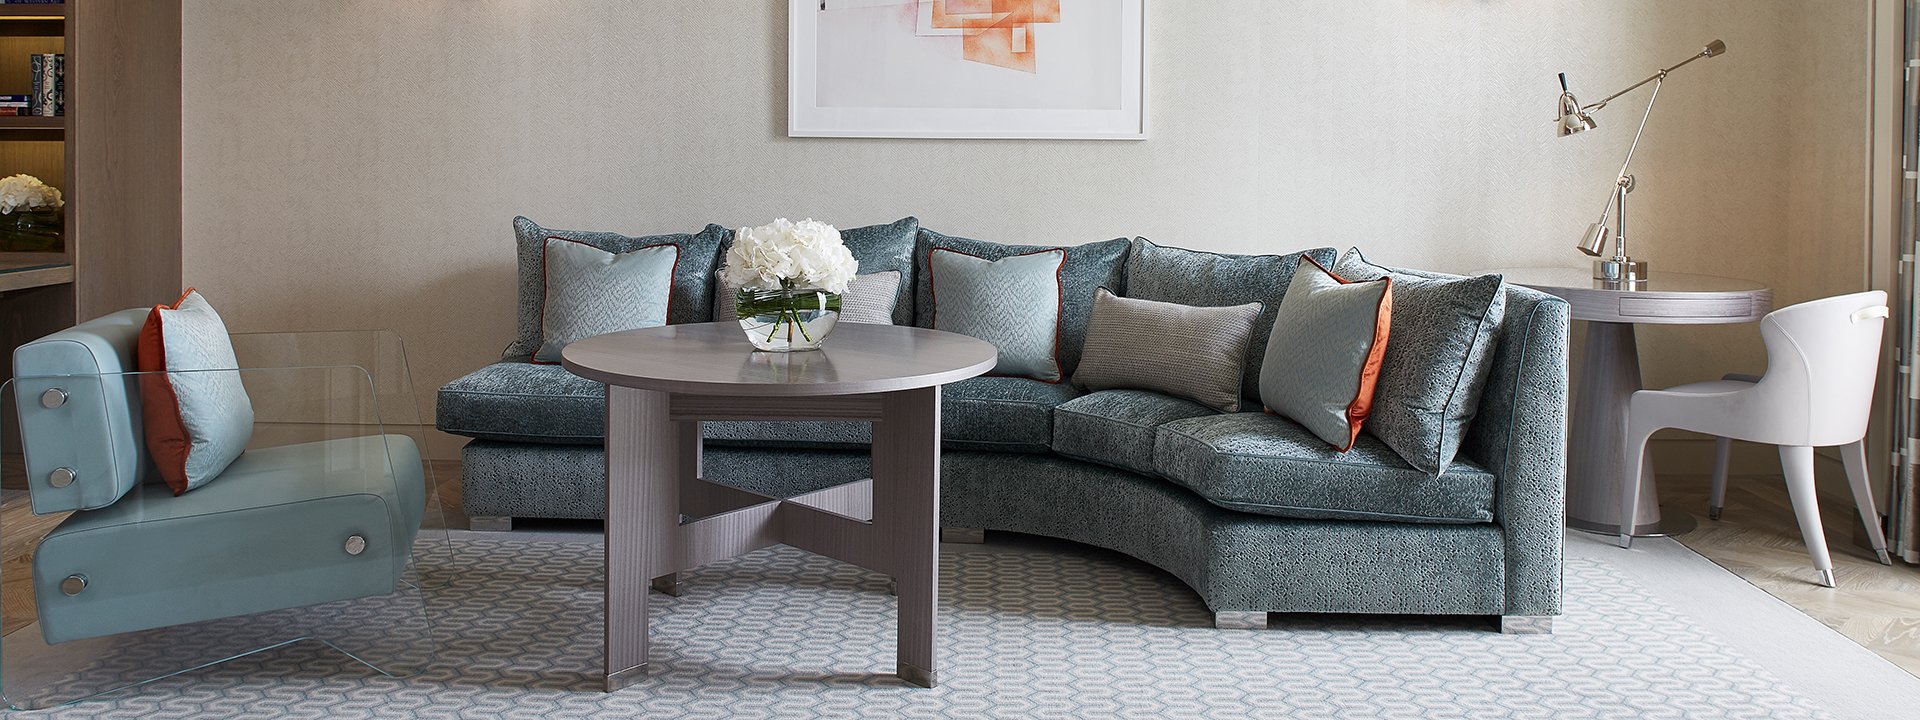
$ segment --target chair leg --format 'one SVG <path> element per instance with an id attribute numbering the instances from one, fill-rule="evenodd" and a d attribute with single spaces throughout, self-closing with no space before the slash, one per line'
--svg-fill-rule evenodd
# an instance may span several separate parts
<path id="1" fill-rule="evenodd" d="M 1840 451 L 1854 499 L 1862 521 L 1866 528 L 1870 542 L 1881 564 L 1892 565 L 1879 515 L 1873 497 L 1866 465 L 1866 453 L 1863 440 L 1842 447 Z"/>
<path id="2" fill-rule="evenodd" d="M 1731 439 L 1726 437 L 1715 437 L 1715 461 L 1712 478 L 1709 508 L 1709 519 L 1716 521 L 1720 520 L 1725 505 L 1725 493 L 1730 463 Z"/>
<path id="3" fill-rule="evenodd" d="M 1813 448 L 1802 446 L 1780 446 L 1779 452 L 1790 497 L 1807 550 L 1820 576 L 1821 584 L 1835 588 L 1831 559 L 1825 540 L 1817 502 Z"/>
<path id="4" fill-rule="evenodd" d="M 1618 543 L 1621 548 L 1630 548 L 1638 509 L 1638 501 L 1641 482 L 1647 461 L 1646 446 L 1653 431 L 1634 427 L 1630 416 L 1625 453 L 1627 462 L 1621 466 L 1625 476 L 1621 480 L 1621 513 Z"/>

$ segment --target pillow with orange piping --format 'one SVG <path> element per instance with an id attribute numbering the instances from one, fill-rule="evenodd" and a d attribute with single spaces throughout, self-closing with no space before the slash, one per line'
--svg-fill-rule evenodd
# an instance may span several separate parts
<path id="1" fill-rule="evenodd" d="M 160 475 L 177 496 L 211 481 L 241 455 L 252 433 L 254 414 L 239 373 L 235 353 L 224 323 L 204 297 L 190 287 L 175 304 L 154 306 L 140 332 L 135 365 L 143 373 L 140 377 L 143 429 L 147 447 Z"/>
<path id="2" fill-rule="evenodd" d="M 1342 453 L 1351 449 L 1372 408 L 1376 386 L 1388 341 L 1393 302 L 1393 283 L 1390 277 L 1354 283 L 1331 272 L 1310 258 L 1303 258 L 1291 279 L 1269 337 L 1259 379 L 1260 397 L 1269 410 L 1295 421 Z"/>

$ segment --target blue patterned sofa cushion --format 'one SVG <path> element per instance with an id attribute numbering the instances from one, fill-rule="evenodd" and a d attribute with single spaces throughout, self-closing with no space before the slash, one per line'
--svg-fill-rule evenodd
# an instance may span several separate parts
<path id="1" fill-rule="evenodd" d="M 942 387 L 942 431 L 945 449 L 1014 452 L 1047 452 L 1052 435 L 1053 408 L 1080 395 L 1079 391 L 1065 383 L 1053 384 L 1023 378 L 975 377 Z M 863 422 L 811 422 L 801 423 L 748 421 L 744 422 L 706 422 L 703 433 L 709 445 L 839 449 L 865 448 L 871 444 L 871 425 Z"/>
<path id="2" fill-rule="evenodd" d="M 1144 390 L 1112 389 L 1097 391 L 1067 402 L 1055 408 L 1052 449 L 1058 454 L 1151 475 L 1158 474 L 1152 459 L 1156 433 L 1161 424 L 1174 420 L 1215 415 L 1215 411 L 1192 401 Z"/>
<path id="3" fill-rule="evenodd" d="M 436 427 L 441 431 L 473 438 L 519 442 L 580 444 L 600 444 L 604 435 L 604 385 L 569 373 L 563 366 L 507 361 L 489 365 L 443 386 L 438 393 Z"/>
<path id="4" fill-rule="evenodd" d="M 1126 297 L 1206 307 L 1239 305 L 1251 302 L 1263 302 L 1263 311 L 1255 321 L 1254 334 L 1249 344 L 1242 375 L 1243 410 L 1259 409 L 1259 374 L 1266 351 L 1268 337 L 1293 274 L 1302 256 L 1310 257 L 1325 267 L 1333 267 L 1338 251 L 1329 247 L 1279 255 L 1229 255 L 1162 246 L 1143 238 L 1133 239 L 1126 264 L 1127 288 L 1121 294 Z"/>
<path id="5" fill-rule="evenodd" d="M 1479 523 L 1492 521 L 1496 477 L 1464 457 L 1456 460 L 1443 475 L 1431 475 L 1413 468 L 1377 438 L 1363 434 L 1349 452 L 1339 453 L 1295 422 L 1263 413 L 1241 413 L 1174 420 L 1159 426 L 1153 455 L 1158 474 L 1190 489 L 1219 506 L 1250 513 L 1301 519 L 1345 519 L 1432 523 Z"/>
<path id="6" fill-rule="evenodd" d="M 1049 383 L 1023 378 L 995 377 L 977 377 L 944 386 L 942 394 L 942 431 L 945 449 L 1021 452 L 1048 452 L 1051 443 L 1054 408 L 1084 393 L 1067 383 Z"/>
<path id="7" fill-rule="evenodd" d="M 1059 332 L 1059 359 L 1063 370 L 1069 377 L 1077 367 L 1090 318 L 1095 288 L 1104 287 L 1115 293 L 1126 297 L 1124 261 L 1130 244 L 1125 238 L 1059 248 L 1065 250 L 1065 260 L 1059 272 L 1062 297 Z M 1054 248 L 1041 246 L 1008 245 L 945 235 L 921 228 L 915 254 L 915 275 L 914 326 L 932 327 L 934 304 L 929 283 L 928 265 L 932 248 L 944 248 L 991 261 L 1014 255 L 1030 253 Z"/>

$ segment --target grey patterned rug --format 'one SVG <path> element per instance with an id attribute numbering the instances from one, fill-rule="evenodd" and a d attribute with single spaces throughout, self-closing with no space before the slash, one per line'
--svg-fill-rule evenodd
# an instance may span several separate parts
<path id="1" fill-rule="evenodd" d="M 785 547 L 771 548 L 685 574 L 683 597 L 654 596 L 655 673 L 616 695 L 599 693 L 601 552 L 596 536 L 454 534 L 449 584 L 431 593 L 443 642 L 441 664 L 409 679 L 383 678 L 317 644 L 302 643 L 37 716 L 87 718 L 291 717 L 310 718 L 782 717 L 1508 718 L 1824 718 L 1822 705 L 1723 642 L 1603 560 L 1570 556 L 1566 572 L 1568 611 L 1552 636 L 1502 636 L 1481 618 L 1277 617 L 1268 631 L 1216 631 L 1204 606 L 1176 579 L 1122 556 L 1060 543 L 1023 541 L 947 547 L 943 555 L 941 687 L 914 689 L 893 678 L 893 605 L 884 577 Z"/>

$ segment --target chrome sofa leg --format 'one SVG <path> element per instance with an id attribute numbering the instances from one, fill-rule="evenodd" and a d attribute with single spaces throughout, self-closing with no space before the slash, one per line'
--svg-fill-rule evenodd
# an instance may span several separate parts
<path id="1" fill-rule="evenodd" d="M 1218 629 L 1245 630 L 1262 630 L 1268 628 L 1268 614 L 1264 611 L 1215 611 L 1214 616 L 1214 626 Z"/>
<path id="2" fill-rule="evenodd" d="M 1554 616 L 1535 616 L 1513 615 L 1500 617 L 1500 633 L 1505 634 L 1552 634 Z"/>
<path id="3" fill-rule="evenodd" d="M 668 596 L 680 597 L 682 591 L 680 582 L 675 572 L 666 575 L 654 578 L 651 582 L 652 589 Z"/>
<path id="4" fill-rule="evenodd" d="M 483 532 L 507 532 L 512 530 L 513 518 L 509 516 L 477 516 L 469 518 L 469 530 Z"/>
<path id="5" fill-rule="evenodd" d="M 984 544 L 984 530 L 969 528 L 950 528 L 942 527 L 940 533 L 940 541 L 944 543 L 975 544 Z"/>

